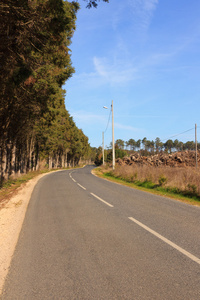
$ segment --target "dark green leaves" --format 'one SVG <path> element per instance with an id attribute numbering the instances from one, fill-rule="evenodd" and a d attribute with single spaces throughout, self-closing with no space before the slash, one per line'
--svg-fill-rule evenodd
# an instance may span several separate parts
<path id="1" fill-rule="evenodd" d="M 87 2 L 87 6 L 85 7 L 90 8 L 94 7 L 97 8 L 98 4 L 98 2 L 101 0 L 83 0 Z M 103 1 L 108 3 L 110 1 L 108 0 L 103 0 Z"/>

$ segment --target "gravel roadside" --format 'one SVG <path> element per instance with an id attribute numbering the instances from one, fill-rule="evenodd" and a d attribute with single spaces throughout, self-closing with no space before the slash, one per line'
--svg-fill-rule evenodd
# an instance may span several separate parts
<path id="1" fill-rule="evenodd" d="M 0 295 L 1 295 L 4 282 L 9 269 L 9 268 L 18 238 L 21 230 L 25 215 L 32 192 L 38 180 L 44 176 L 50 174 L 48 173 L 42 174 L 30 180 L 18 190 L 17 194 L 10 199 L 3 208 L 0 209 Z"/>

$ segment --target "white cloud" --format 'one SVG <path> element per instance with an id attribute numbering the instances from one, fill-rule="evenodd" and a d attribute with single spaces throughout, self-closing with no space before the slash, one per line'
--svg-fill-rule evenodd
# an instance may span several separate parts
<path id="1" fill-rule="evenodd" d="M 108 116 L 104 116 L 88 112 L 83 110 L 78 110 L 80 111 L 74 111 L 70 112 L 74 119 L 78 124 L 86 125 L 93 124 L 93 125 L 97 123 L 99 124 L 103 124 L 105 128 L 108 121 Z M 120 129 L 128 131 L 132 131 L 137 132 L 139 129 L 132 126 L 115 122 L 114 125 L 115 129 Z M 110 128 L 112 127 L 111 122 L 111 120 L 110 120 L 108 128 Z M 105 129 L 104 127 L 103 129 Z"/>
<path id="2" fill-rule="evenodd" d="M 152 19 L 154 11 L 155 11 L 157 6 L 159 2 L 158 0 L 129 0 L 129 5 L 131 6 L 132 10 L 132 14 L 134 15 L 135 23 L 139 28 L 144 29 L 148 29 Z"/>
<path id="3" fill-rule="evenodd" d="M 74 119 L 74 120 L 80 124 L 88 124 L 101 123 L 105 123 L 106 121 L 107 120 L 103 116 L 96 114 L 88 112 L 83 110 L 78 110 L 80 111 L 74 111 L 70 112 Z"/>
<path id="4" fill-rule="evenodd" d="M 87 73 L 75 74 L 70 81 L 71 87 L 74 86 L 75 90 L 77 86 L 84 86 L 84 88 L 94 89 L 108 84 L 113 87 L 116 87 L 129 85 L 144 79 L 148 74 L 152 74 L 157 71 L 158 66 L 162 71 L 170 71 L 171 67 L 170 68 L 169 62 L 183 50 L 180 46 L 171 50 L 172 51 L 164 52 L 160 51 L 160 52 L 147 53 L 140 55 L 131 59 L 124 57 L 121 60 L 113 56 L 112 58 L 101 57 L 93 56 L 93 61 L 94 71 Z M 175 67 L 173 65 L 173 70 Z"/>
<path id="5" fill-rule="evenodd" d="M 141 1 L 145 11 L 151 14 L 152 14 L 152 13 L 156 8 L 157 5 L 159 1 L 157 0 L 145 0 Z"/>
<path id="6" fill-rule="evenodd" d="M 150 25 L 155 11 L 159 2 L 159 0 L 124 0 L 118 4 L 116 8 L 117 8 L 112 14 L 112 26 L 115 31 L 117 31 L 121 29 L 121 25 L 122 27 L 125 21 L 126 22 L 128 27 L 126 28 L 130 31 L 131 30 L 138 31 L 140 35 L 143 32 L 147 31 Z M 126 18 L 123 17 L 126 16 Z"/>
<path id="7" fill-rule="evenodd" d="M 131 126 L 129 125 L 125 125 L 118 123 L 115 122 L 114 126 L 116 127 L 114 128 L 121 129 L 128 131 L 132 131 L 136 132 L 140 130 L 139 129 Z"/>
<path id="8" fill-rule="evenodd" d="M 137 78 L 137 69 L 135 68 L 130 64 L 128 64 L 124 61 L 115 61 L 113 64 L 109 63 L 107 59 L 103 58 L 94 57 L 93 60 L 95 70 L 99 77 L 103 78 L 106 82 L 111 84 L 111 85 L 128 83 L 129 82 Z"/>

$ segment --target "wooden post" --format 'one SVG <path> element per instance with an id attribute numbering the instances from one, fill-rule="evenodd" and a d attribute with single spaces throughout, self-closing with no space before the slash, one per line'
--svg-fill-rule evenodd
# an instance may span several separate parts
<path id="1" fill-rule="evenodd" d="M 198 164 L 197 153 L 197 124 L 195 124 L 195 150 L 196 154 L 195 152 L 196 156 L 195 154 L 196 160 L 196 168 L 198 168 Z"/>

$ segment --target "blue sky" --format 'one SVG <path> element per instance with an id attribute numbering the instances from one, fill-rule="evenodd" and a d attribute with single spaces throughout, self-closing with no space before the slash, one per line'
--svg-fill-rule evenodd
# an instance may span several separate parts
<path id="1" fill-rule="evenodd" d="M 64 87 L 67 91 L 65 104 L 66 108 L 73 117 L 76 124 L 88 136 L 91 147 L 99 147 L 102 143 L 102 132 L 106 130 L 112 99 L 114 104 L 115 140 L 120 139 L 127 141 L 131 138 L 136 140 L 146 138 L 153 141 L 157 136 L 163 141 L 175 135 L 194 127 L 195 123 L 200 127 L 200 0 L 110 0 L 109 4 L 100 1 L 97 9 L 85 9 L 86 3 L 81 1 L 81 8 L 77 15 L 77 28 L 73 38 L 71 47 L 72 53 L 72 62 L 76 72 L 70 80 L 66 82 Z M 194 129 L 184 134 L 174 137 L 184 142 L 188 140 L 194 140 Z M 105 145 L 109 145 L 111 141 L 111 121 L 105 134 Z M 200 141 L 200 131 L 197 136 Z M 107 105 L 108 110 L 102 108 Z"/>

